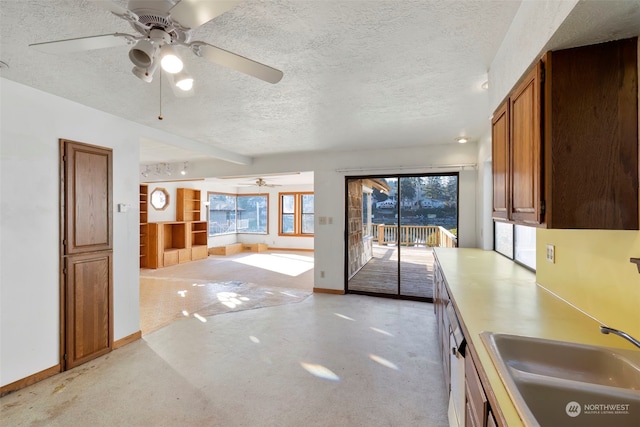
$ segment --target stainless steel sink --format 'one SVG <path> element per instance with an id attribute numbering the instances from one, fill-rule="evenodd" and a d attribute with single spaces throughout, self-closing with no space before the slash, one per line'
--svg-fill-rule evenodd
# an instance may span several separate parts
<path id="1" fill-rule="evenodd" d="M 526 425 L 557 426 L 592 426 L 611 425 L 636 427 L 640 425 L 640 351 L 609 348 L 506 334 L 482 332 L 481 337 L 518 411 Z"/>

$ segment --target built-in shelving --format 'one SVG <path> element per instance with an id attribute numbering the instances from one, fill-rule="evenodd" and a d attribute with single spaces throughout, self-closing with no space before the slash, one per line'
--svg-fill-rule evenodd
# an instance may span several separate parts
<path id="1" fill-rule="evenodd" d="M 140 247 L 139 254 L 140 258 L 139 262 L 140 268 L 146 268 L 148 265 L 148 245 L 149 241 L 148 218 L 148 184 L 139 184 L 139 194 L 140 238 Z"/>
<path id="2" fill-rule="evenodd" d="M 201 217 L 201 191 L 196 189 L 182 188 L 177 188 L 177 200 L 176 217 L 177 221 L 200 221 Z"/>
<path id="3" fill-rule="evenodd" d="M 177 188 L 176 221 L 149 223 L 148 242 L 149 259 L 148 268 L 159 268 L 195 260 L 207 258 L 208 254 L 208 233 L 206 221 L 200 221 L 200 211 L 201 207 L 200 190 L 183 188 Z"/>
<path id="4" fill-rule="evenodd" d="M 191 256 L 192 260 L 207 258 L 208 254 L 208 246 L 207 225 L 206 221 L 199 221 L 197 222 L 191 222 L 191 243 L 192 247 Z"/>

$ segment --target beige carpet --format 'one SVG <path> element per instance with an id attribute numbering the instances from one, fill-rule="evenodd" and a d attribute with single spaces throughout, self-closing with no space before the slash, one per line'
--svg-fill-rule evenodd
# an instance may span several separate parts
<path id="1" fill-rule="evenodd" d="M 163 327 L 178 319 L 194 318 L 206 323 L 206 317 L 219 314 L 299 302 L 311 295 L 313 288 L 313 253 L 283 253 L 271 252 L 262 254 L 243 253 L 231 256 L 211 256 L 206 259 L 154 270 L 144 268 L 140 273 L 140 322 L 143 335 Z"/>
<path id="2" fill-rule="evenodd" d="M 180 279 L 159 279 L 145 278 L 141 283 L 141 304 L 140 309 L 142 334 L 146 334 L 167 325 L 177 319 L 188 317 L 194 317 L 201 321 L 206 323 L 206 317 L 218 314 L 298 302 L 309 296 L 311 292 L 297 289 L 271 288 L 250 283 L 229 281 L 225 282 L 208 282 Z"/>

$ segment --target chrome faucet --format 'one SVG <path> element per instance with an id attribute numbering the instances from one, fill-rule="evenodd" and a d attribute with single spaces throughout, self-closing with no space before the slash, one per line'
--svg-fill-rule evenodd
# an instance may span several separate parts
<path id="1" fill-rule="evenodd" d="M 600 332 L 604 334 L 607 334 L 612 333 L 617 335 L 628 340 L 629 341 L 639 348 L 640 348 L 640 341 L 634 338 L 628 334 L 622 331 L 616 329 L 601 325 L 600 328 Z"/>

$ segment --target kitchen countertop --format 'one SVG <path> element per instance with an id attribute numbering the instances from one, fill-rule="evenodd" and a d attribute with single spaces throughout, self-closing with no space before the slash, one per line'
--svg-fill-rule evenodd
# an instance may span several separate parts
<path id="1" fill-rule="evenodd" d="M 450 296 L 459 315 L 466 338 L 474 348 L 478 357 L 479 369 L 483 371 L 508 426 L 523 426 L 522 422 L 479 335 L 483 331 L 506 333 L 617 348 L 636 349 L 633 345 L 619 337 L 599 333 L 600 323 L 537 284 L 535 273 L 493 251 L 459 248 L 435 248 L 434 253 L 442 269 Z"/>

